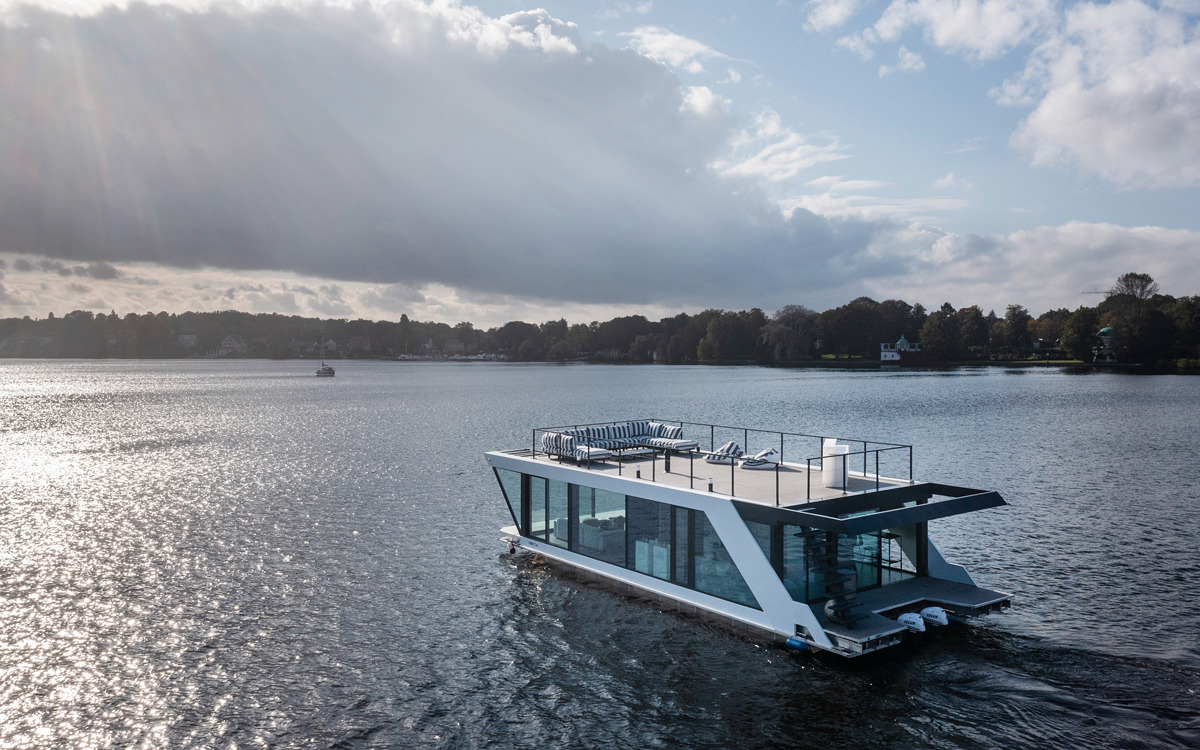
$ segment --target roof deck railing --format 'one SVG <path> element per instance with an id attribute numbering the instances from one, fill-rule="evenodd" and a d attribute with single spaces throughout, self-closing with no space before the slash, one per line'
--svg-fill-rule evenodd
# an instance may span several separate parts
<path id="1" fill-rule="evenodd" d="M 775 484 L 775 505 L 780 505 L 780 468 L 786 461 L 785 451 L 790 438 L 795 452 L 795 442 L 816 441 L 817 455 L 799 459 L 791 465 L 805 465 L 805 500 L 812 500 L 812 476 L 824 466 L 824 461 L 841 461 L 841 487 L 833 486 L 845 493 L 849 491 L 852 461 L 857 470 L 857 457 L 862 456 L 862 470 L 858 477 L 874 482 L 872 492 L 881 490 L 880 456 L 898 453 L 907 458 L 907 482 L 913 483 L 913 453 L 911 445 L 830 436 L 787 432 L 655 418 L 634 420 L 621 420 L 537 428 L 532 431 L 532 454 L 535 459 L 539 453 L 539 438 L 541 434 L 584 428 L 625 424 L 632 421 L 649 421 L 681 426 L 686 437 L 701 442 L 697 435 L 689 435 L 689 428 L 708 429 L 709 446 L 707 450 L 678 452 L 689 457 L 689 488 L 695 489 L 695 473 L 691 464 L 697 455 L 703 456 L 716 450 L 718 434 L 723 438 L 741 432 L 743 446 L 747 448 L 744 455 L 752 455 L 749 446 L 751 436 L 757 437 L 756 444 L 762 444 L 761 436 L 773 436 L 768 447 L 775 448 L 778 439 L 779 462 L 774 466 Z M 824 455 L 825 442 L 828 438 L 852 447 L 861 445 L 862 449 L 838 454 Z M 739 461 L 733 459 L 730 463 L 730 497 L 736 497 L 736 470 Z M 657 481 L 656 471 L 657 461 L 651 461 L 650 481 Z M 670 451 L 664 451 L 666 458 L 666 470 L 670 471 Z M 623 475 L 623 461 L 616 462 L 619 475 Z M 590 470 L 592 461 L 586 460 L 582 464 Z M 712 479 L 708 478 L 709 489 L 712 490 Z"/>

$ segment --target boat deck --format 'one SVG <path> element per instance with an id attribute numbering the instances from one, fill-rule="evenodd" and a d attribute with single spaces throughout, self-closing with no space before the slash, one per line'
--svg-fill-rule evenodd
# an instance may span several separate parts
<path id="1" fill-rule="evenodd" d="M 911 482 L 893 478 L 862 474 L 861 457 L 857 457 L 858 472 L 851 458 L 845 487 L 824 487 L 822 469 L 816 468 L 810 473 L 806 466 L 787 463 L 779 465 L 778 469 L 745 469 L 738 465 L 709 464 L 700 453 L 673 454 L 670 459 L 670 471 L 666 470 L 667 459 L 662 455 L 635 454 L 625 457 L 615 457 L 602 461 L 578 464 L 539 452 L 535 460 L 552 464 L 563 464 L 598 473 L 619 475 L 627 479 L 635 479 L 640 469 L 642 480 L 705 492 L 711 478 L 714 493 L 767 505 L 786 507 L 889 487 L 908 486 Z M 531 450 L 512 452 L 531 458 Z"/>
<path id="2" fill-rule="evenodd" d="M 827 633 L 846 642 L 862 644 L 904 632 L 906 628 L 893 619 L 901 614 L 933 605 L 944 607 L 951 619 L 962 620 L 1005 608 L 1011 605 L 1011 595 L 968 584 L 927 577 L 918 577 L 878 588 L 860 591 L 855 594 L 855 604 L 871 614 L 851 626 L 831 622 L 825 614 L 821 603 L 812 603 L 813 612 Z"/>

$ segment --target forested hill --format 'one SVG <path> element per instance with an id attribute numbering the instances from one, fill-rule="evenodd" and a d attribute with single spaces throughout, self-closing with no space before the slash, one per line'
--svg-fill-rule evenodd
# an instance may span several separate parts
<path id="1" fill-rule="evenodd" d="M 637 314 L 601 322 L 575 323 L 559 320 L 538 324 L 516 321 L 484 331 L 465 321 L 454 326 L 438 322 L 320 319 L 236 311 L 109 315 L 77 310 L 61 317 L 0 319 L 0 357 L 142 358 L 207 357 L 487 357 L 522 361 L 717 362 L 793 363 L 827 357 L 878 359 L 882 342 L 922 342 L 927 361 L 1006 360 L 1064 358 L 1146 363 L 1200 360 L 1200 298 L 1162 295 L 1149 275 L 1126 273 L 1098 306 L 1051 310 L 1034 319 L 1023 306 L 1009 305 L 1002 317 L 974 306 L 956 309 L 947 303 L 930 313 L 920 304 L 863 297 L 820 313 L 800 305 L 789 305 L 769 316 L 757 308 L 737 312 L 713 309 L 651 321 Z"/>

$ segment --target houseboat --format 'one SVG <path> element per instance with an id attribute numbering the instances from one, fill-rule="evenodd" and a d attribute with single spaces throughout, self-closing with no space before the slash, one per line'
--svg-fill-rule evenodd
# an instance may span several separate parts
<path id="1" fill-rule="evenodd" d="M 928 535 L 929 522 L 1007 504 L 998 493 L 913 479 L 912 446 L 659 419 L 637 420 L 533 429 L 527 446 L 486 453 L 514 523 L 500 530 L 511 554 L 533 554 L 624 590 L 655 597 L 680 610 L 705 616 L 801 650 L 814 649 L 853 658 L 897 645 L 910 633 L 1009 608 L 1012 596 L 980 586 L 966 569 L 945 559 Z"/>

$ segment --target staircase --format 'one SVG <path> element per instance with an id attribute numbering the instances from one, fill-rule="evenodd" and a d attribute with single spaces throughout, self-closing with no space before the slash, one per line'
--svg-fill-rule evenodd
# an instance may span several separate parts
<path id="1" fill-rule="evenodd" d="M 824 608 L 825 614 L 831 622 L 851 627 L 857 622 L 868 617 L 869 612 L 856 601 L 856 574 L 853 567 L 844 567 L 839 559 L 837 535 L 817 529 L 806 529 L 801 535 L 805 543 L 805 554 L 809 570 L 818 574 L 824 583 L 824 596 L 829 597 Z"/>

